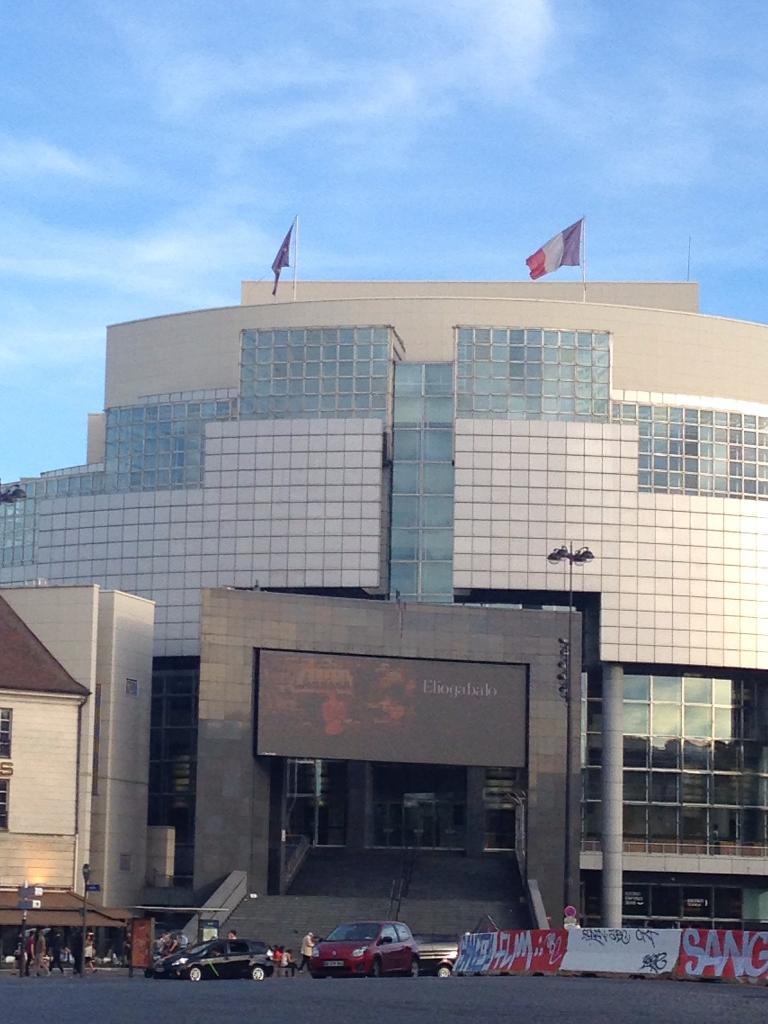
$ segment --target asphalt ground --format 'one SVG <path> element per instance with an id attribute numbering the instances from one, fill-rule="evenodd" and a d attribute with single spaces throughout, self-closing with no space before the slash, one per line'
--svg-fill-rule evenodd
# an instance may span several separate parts
<path id="1" fill-rule="evenodd" d="M 420 1022 L 455 1024 L 509 1021 L 537 1024 L 646 1024 L 650 1021 L 695 1024 L 728 1019 L 743 1024 L 766 1020 L 768 1013 L 768 987 L 735 984 L 641 979 L 514 977 L 342 979 L 270 979 L 260 983 L 248 981 L 209 981 L 196 984 L 182 981 L 158 981 L 103 972 L 82 980 L 71 976 L 21 979 L 4 973 L 0 978 L 0 1024 L 28 1024 L 32 1021 L 50 1021 L 56 1024 L 254 1024 L 413 1024 Z"/>

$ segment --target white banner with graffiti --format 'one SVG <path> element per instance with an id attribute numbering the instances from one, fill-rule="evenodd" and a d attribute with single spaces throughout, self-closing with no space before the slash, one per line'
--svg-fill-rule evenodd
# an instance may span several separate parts
<path id="1" fill-rule="evenodd" d="M 716 979 L 768 985 L 768 931 L 743 931 L 699 929 L 603 928 L 574 929 L 565 930 L 522 930 L 469 934 L 462 939 L 454 973 L 464 975 L 574 974 L 579 973 L 674 977 L 684 980 Z"/>
<path id="2" fill-rule="evenodd" d="M 583 972 L 662 975 L 673 972 L 677 963 L 680 948 L 681 934 L 679 930 L 669 929 L 629 928 L 606 929 L 600 928 L 569 929 L 566 951 L 559 969 L 564 972 Z"/>

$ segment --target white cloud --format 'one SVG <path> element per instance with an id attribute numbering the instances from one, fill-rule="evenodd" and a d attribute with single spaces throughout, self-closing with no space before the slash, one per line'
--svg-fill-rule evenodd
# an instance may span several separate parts
<path id="1" fill-rule="evenodd" d="M 92 164 L 59 147 L 40 139 L 18 139 L 7 136 L 0 136 L 0 172 L 14 175 L 43 176 L 55 175 L 87 180 L 92 180 L 99 176 L 98 168 Z"/>

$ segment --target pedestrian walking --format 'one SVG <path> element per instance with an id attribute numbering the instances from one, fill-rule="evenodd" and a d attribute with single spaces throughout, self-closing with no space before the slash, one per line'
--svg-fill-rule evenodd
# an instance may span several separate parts
<path id="1" fill-rule="evenodd" d="M 47 957 L 47 945 L 44 932 L 41 928 L 37 928 L 34 934 L 34 972 L 36 977 L 45 976 L 49 976 L 49 971 Z"/>
<path id="2" fill-rule="evenodd" d="M 88 931 L 83 952 L 85 972 L 92 974 L 96 972 L 95 959 L 96 952 L 95 949 L 95 939 L 93 931 Z"/>
<path id="3" fill-rule="evenodd" d="M 301 959 L 299 968 L 299 972 L 303 972 L 311 962 L 312 952 L 315 946 L 315 938 L 312 931 L 308 931 L 302 940 L 301 947 Z"/>

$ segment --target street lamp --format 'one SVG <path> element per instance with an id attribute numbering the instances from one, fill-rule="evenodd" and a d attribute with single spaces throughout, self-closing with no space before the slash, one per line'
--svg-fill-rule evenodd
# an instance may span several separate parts
<path id="1" fill-rule="evenodd" d="M 84 886 L 83 890 L 82 919 L 81 953 L 80 958 L 80 974 L 81 978 L 85 978 L 85 954 L 87 930 L 86 918 L 87 910 L 87 899 L 88 883 L 91 875 L 91 871 L 89 863 L 84 863 L 82 867 L 82 874 Z"/>
<path id="2" fill-rule="evenodd" d="M 586 564 L 594 559 L 594 555 L 588 547 L 584 546 L 574 550 L 571 544 L 567 545 L 563 544 L 548 555 L 547 560 L 553 565 L 568 562 L 568 628 L 567 639 L 559 638 L 560 650 L 560 660 L 558 664 L 559 692 L 566 704 L 566 765 L 565 788 L 565 813 L 564 817 L 565 833 L 564 860 L 564 907 L 570 905 L 572 888 L 571 837 L 571 766 L 575 727 L 572 703 L 572 651 L 573 629 L 573 566 Z"/>

